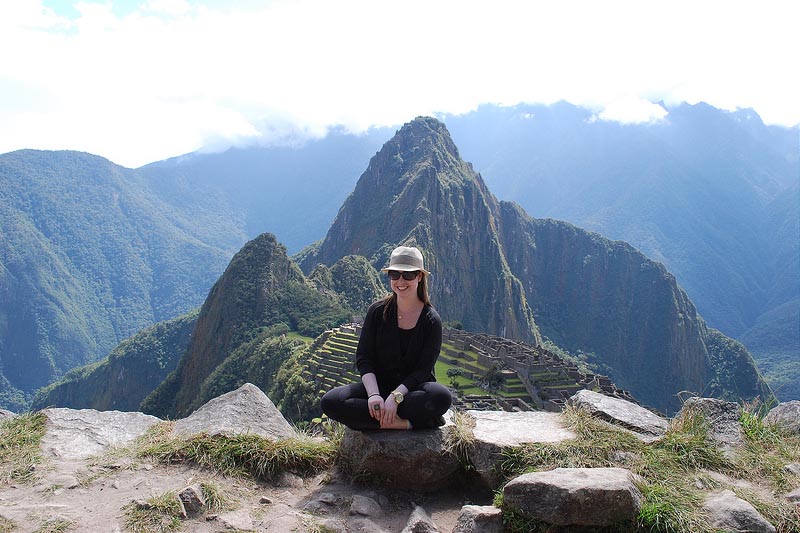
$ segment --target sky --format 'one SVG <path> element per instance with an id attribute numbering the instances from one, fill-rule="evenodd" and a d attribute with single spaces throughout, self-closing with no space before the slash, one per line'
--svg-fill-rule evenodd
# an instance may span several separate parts
<path id="1" fill-rule="evenodd" d="M 131 168 L 200 149 L 220 150 L 232 145 L 291 143 L 325 135 L 333 126 L 360 133 L 373 126 L 398 126 L 418 116 L 467 113 L 481 104 L 553 103 L 562 100 L 591 109 L 598 119 L 633 123 L 664 119 L 671 104 L 705 102 L 722 109 L 753 108 L 767 124 L 790 126 L 800 124 L 800 76 L 798 68 L 800 5 L 795 1 L 656 1 L 352 0 L 195 1 L 181 0 L 106 1 L 2 0 L 0 4 L 0 153 L 26 148 L 87 151 Z"/>

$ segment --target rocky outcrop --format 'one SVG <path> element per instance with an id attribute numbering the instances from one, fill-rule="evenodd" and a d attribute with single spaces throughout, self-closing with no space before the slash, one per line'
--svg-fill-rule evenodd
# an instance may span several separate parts
<path id="1" fill-rule="evenodd" d="M 402 488 L 411 488 L 425 492 L 433 491 L 448 485 L 461 466 L 457 458 L 447 448 L 447 435 L 454 427 L 447 417 L 448 423 L 443 427 L 435 430 L 403 431 L 378 431 L 366 432 L 346 430 L 342 448 L 342 460 L 346 467 L 357 476 L 364 476 Z"/>
<path id="2" fill-rule="evenodd" d="M 550 471 L 525 474 L 510 481 L 503 489 L 504 503 L 528 518 L 560 526 L 583 526 L 602 527 L 632 521 L 640 510 L 643 497 L 636 485 L 636 476 L 627 470 L 619 468 L 560 468 Z"/>
<path id="3" fill-rule="evenodd" d="M 468 415 L 474 422 L 472 433 L 474 440 L 468 454 L 469 461 L 481 479 L 488 487 L 495 488 L 503 478 L 497 468 L 503 459 L 503 452 L 525 444 L 544 443 L 556 443 L 575 438 L 575 434 L 564 427 L 558 414 L 539 411 L 521 412 L 486 411 L 468 411 Z"/>
<path id="4" fill-rule="evenodd" d="M 45 434 L 41 442 L 42 451 L 49 456 L 63 459 L 78 460 L 104 452 L 111 448 L 124 446 L 147 431 L 151 426 L 159 422 L 158 418 L 137 412 L 99 411 L 88 409 L 76 410 L 64 408 L 51 408 L 40 411 L 47 417 Z"/>
<path id="5" fill-rule="evenodd" d="M 770 410 L 764 418 L 764 423 L 777 425 L 788 431 L 796 434 L 800 434 L 800 401 L 795 400 L 787 402 L 781 403 Z"/>
<path id="6" fill-rule="evenodd" d="M 702 398 L 695 397 L 687 399 L 677 417 L 690 416 L 697 414 L 703 417 L 707 430 L 708 438 L 729 455 L 737 448 L 744 444 L 744 437 L 740 422 L 740 409 L 737 404 L 712 398 Z"/>
<path id="7" fill-rule="evenodd" d="M 652 440 L 663 435 L 668 427 L 668 421 L 652 412 L 633 403 L 588 390 L 581 390 L 570 398 L 569 403 L 574 406 L 585 410 L 594 416 L 633 431 L 646 440 Z"/>
<path id="8" fill-rule="evenodd" d="M 710 524 L 715 528 L 726 531 L 762 533 L 773 533 L 777 530 L 749 503 L 739 498 L 731 490 L 725 490 L 709 496 L 704 503 L 704 509 L 708 515 Z"/>
<path id="9" fill-rule="evenodd" d="M 213 435 L 219 434 L 224 435 L 252 434 L 275 440 L 282 438 L 290 438 L 299 436 L 296 431 L 281 414 L 270 399 L 255 385 L 248 383 L 233 391 L 222 395 L 208 402 L 187 417 L 177 421 L 173 427 L 173 432 L 177 434 L 194 434 L 203 433 Z"/>

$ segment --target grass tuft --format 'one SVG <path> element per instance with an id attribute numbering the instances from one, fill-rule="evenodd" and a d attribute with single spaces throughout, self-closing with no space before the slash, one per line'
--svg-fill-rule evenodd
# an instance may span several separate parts
<path id="1" fill-rule="evenodd" d="M 123 507 L 125 518 L 125 529 L 133 533 L 150 533 L 156 531 L 167 533 L 180 530 L 183 507 L 175 491 L 169 491 L 159 496 L 155 496 L 143 502 L 137 501 L 132 502 Z"/>
<path id="2" fill-rule="evenodd" d="M 45 522 L 38 528 L 33 533 L 62 533 L 67 531 L 71 529 L 74 524 L 72 521 L 64 519 L 52 519 Z"/>
<path id="3" fill-rule="evenodd" d="M 224 495 L 218 484 L 212 481 L 206 481 L 200 483 L 204 500 L 205 500 L 205 507 L 208 512 L 217 513 L 230 509 L 232 506 L 232 501 Z"/>
<path id="4" fill-rule="evenodd" d="M 291 438 L 275 441 L 251 434 L 230 436 L 199 434 L 187 437 L 171 435 L 160 423 L 140 441 L 135 446 L 136 453 L 143 457 L 149 457 L 166 464 L 194 463 L 217 473 L 268 480 L 274 478 L 279 472 L 288 471 L 302 475 L 316 473 L 331 466 L 339 448 L 332 441 L 307 438 Z"/>
<path id="5" fill-rule="evenodd" d="M 17 482 L 31 482 L 34 478 L 35 467 L 42 462 L 40 447 L 41 440 L 44 435 L 46 417 L 41 413 L 22 414 L 3 421 L 0 425 L 0 482 L 6 483 Z"/>
<path id="6" fill-rule="evenodd" d="M 475 422 L 474 418 L 467 413 L 462 411 L 453 411 L 453 418 L 454 426 L 446 435 L 446 439 L 444 446 L 447 452 L 454 454 L 466 472 L 475 469 L 469 458 L 475 442 L 474 432 Z"/>

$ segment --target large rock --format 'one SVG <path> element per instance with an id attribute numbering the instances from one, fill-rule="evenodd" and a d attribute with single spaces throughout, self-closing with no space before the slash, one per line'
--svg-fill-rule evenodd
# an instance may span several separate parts
<path id="1" fill-rule="evenodd" d="M 4 409 L 0 409 L 0 423 L 4 420 L 12 418 L 16 416 L 16 414 L 11 411 Z"/>
<path id="2" fill-rule="evenodd" d="M 82 459 L 105 452 L 111 448 L 126 445 L 144 433 L 153 425 L 159 422 L 158 418 L 138 412 L 98 411 L 91 409 L 48 408 L 41 411 L 46 417 L 46 431 L 41 442 L 42 453 L 65 459 Z"/>
<path id="3" fill-rule="evenodd" d="M 177 421 L 173 431 L 180 434 L 191 434 L 206 433 L 212 435 L 220 434 L 224 435 L 253 434 L 275 440 L 282 438 L 298 437 L 297 433 L 271 401 L 257 386 L 247 383 L 239 388 L 209 401 L 188 417 Z"/>
<path id="4" fill-rule="evenodd" d="M 800 399 L 787 402 L 781 403 L 769 411 L 769 412 L 764 418 L 764 423 L 778 425 L 787 430 L 796 434 L 800 434 Z"/>
<path id="5" fill-rule="evenodd" d="M 667 420 L 640 406 L 630 402 L 588 390 L 580 390 L 568 400 L 571 405 L 584 409 L 594 416 L 623 427 L 643 436 L 647 440 L 664 435 L 669 425 Z"/>
<path id="6" fill-rule="evenodd" d="M 432 491 L 447 485 L 460 467 L 459 461 L 446 447 L 446 436 L 452 429 L 452 422 L 448 421 L 442 428 L 414 431 L 392 430 L 380 430 L 364 432 L 346 429 L 342 447 L 342 461 L 355 476 L 365 475 L 398 488 Z"/>
<path id="7" fill-rule="evenodd" d="M 731 490 L 726 490 L 711 495 L 705 500 L 704 508 L 708 515 L 709 524 L 715 528 L 726 531 L 763 533 L 773 533 L 777 530 L 749 503 L 739 498 Z"/>
<path id="8" fill-rule="evenodd" d="M 505 505 L 526 517 L 555 525 L 564 526 L 576 525 L 580 526 L 603 527 L 633 520 L 640 511 L 643 497 L 635 484 L 636 476 L 628 470 L 617 468 L 560 468 L 550 471 L 525 474 L 510 481 L 503 489 Z"/>
<path id="9" fill-rule="evenodd" d="M 462 509 L 452 533 L 500 533 L 502 530 L 502 510 L 494 506 L 463 505 Z"/>
<path id="10" fill-rule="evenodd" d="M 497 470 L 502 458 L 503 451 L 526 444 L 539 443 L 555 443 L 576 438 L 575 434 L 563 426 L 560 414 L 540 411 L 526 412 L 482 411 L 471 410 L 467 412 L 476 422 L 473 429 L 474 443 L 469 453 L 469 459 L 483 481 L 492 489 L 496 488 L 503 479 Z"/>
<path id="11" fill-rule="evenodd" d="M 740 407 L 735 403 L 712 398 L 704 398 L 694 397 L 688 399 L 683 405 L 677 417 L 685 416 L 689 410 L 702 414 L 707 423 L 708 437 L 727 454 L 745 443 L 740 421 Z"/>

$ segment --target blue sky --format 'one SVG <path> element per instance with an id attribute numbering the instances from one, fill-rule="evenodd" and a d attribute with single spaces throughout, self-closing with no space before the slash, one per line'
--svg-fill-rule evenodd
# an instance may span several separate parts
<path id="1" fill-rule="evenodd" d="M 288 0 L 230 2 L 219 0 L 82 1 L 2 0 L 0 14 L 0 153 L 22 148 L 83 150 L 131 167 L 206 147 L 221 148 L 234 144 L 270 143 L 323 134 L 337 124 L 358 132 L 374 125 L 399 125 L 419 115 L 468 112 L 481 104 L 550 103 L 563 100 L 592 109 L 600 119 L 628 122 L 665 119 L 666 111 L 654 102 L 707 102 L 723 109 L 754 108 L 770 124 L 800 124 L 800 77 L 795 73 L 800 40 L 796 2 L 682 1 L 474 1 Z"/>

